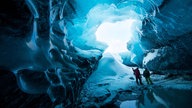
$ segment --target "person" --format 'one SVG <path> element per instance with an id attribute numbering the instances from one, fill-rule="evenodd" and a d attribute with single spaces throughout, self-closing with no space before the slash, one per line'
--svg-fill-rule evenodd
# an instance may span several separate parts
<path id="1" fill-rule="evenodd" d="M 148 69 L 146 67 L 143 73 L 144 78 L 145 77 L 147 84 L 153 84 L 153 83 L 150 77 L 150 73 Z"/>
<path id="2" fill-rule="evenodd" d="M 134 69 L 132 68 L 133 71 L 136 78 L 136 82 L 138 86 L 139 85 L 138 81 L 139 79 L 140 85 L 143 85 L 141 78 L 141 76 L 140 72 L 138 68 Z"/>

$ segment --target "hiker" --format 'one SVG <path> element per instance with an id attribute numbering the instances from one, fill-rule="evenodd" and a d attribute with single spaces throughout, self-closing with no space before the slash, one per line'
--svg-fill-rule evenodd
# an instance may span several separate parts
<path id="1" fill-rule="evenodd" d="M 146 67 L 143 73 L 144 78 L 145 77 L 147 84 L 153 84 L 151 78 L 150 77 L 150 73 L 148 69 Z"/>
<path id="2" fill-rule="evenodd" d="M 140 72 L 138 68 L 134 69 L 132 68 L 133 71 L 136 78 L 136 82 L 138 86 L 139 85 L 138 81 L 139 79 L 140 85 L 144 85 L 142 83 L 141 76 Z"/>

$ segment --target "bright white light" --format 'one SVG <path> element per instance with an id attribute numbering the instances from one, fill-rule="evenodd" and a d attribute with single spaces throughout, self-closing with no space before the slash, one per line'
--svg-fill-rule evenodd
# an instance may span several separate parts
<path id="1" fill-rule="evenodd" d="M 137 20 L 129 19 L 128 20 L 120 21 L 115 23 L 111 23 L 107 22 L 101 24 L 98 28 L 95 34 L 96 36 L 97 41 L 103 42 L 107 44 L 108 46 L 108 48 L 104 51 L 107 52 L 114 53 L 118 53 L 127 51 L 127 42 L 131 39 L 132 35 L 133 32 L 132 32 L 131 28 L 134 21 L 136 21 Z"/>

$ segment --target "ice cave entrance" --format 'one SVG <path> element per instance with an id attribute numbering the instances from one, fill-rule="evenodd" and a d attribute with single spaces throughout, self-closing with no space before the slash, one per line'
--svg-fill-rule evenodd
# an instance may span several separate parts
<path id="1" fill-rule="evenodd" d="M 107 53 L 118 54 L 122 52 L 126 52 L 127 50 L 127 43 L 131 38 L 133 35 L 133 29 L 134 29 L 132 25 L 137 20 L 132 19 L 128 19 L 126 20 L 114 22 L 105 22 L 100 25 L 97 30 L 95 34 L 96 36 L 97 41 L 103 42 L 108 45 L 108 47 L 105 51 L 104 53 Z"/>

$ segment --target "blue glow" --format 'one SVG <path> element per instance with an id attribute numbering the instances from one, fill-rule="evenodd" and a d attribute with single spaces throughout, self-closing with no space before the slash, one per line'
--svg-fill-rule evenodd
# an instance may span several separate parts
<path id="1" fill-rule="evenodd" d="M 131 29 L 133 22 L 134 22 L 137 20 L 129 19 L 128 20 L 120 21 L 113 23 L 105 22 L 100 25 L 97 30 L 95 34 L 96 34 L 96 38 L 98 42 L 99 41 L 106 43 L 108 46 L 108 48 L 104 51 L 107 52 L 114 53 L 118 53 L 127 51 L 127 46 L 126 48 L 127 42 L 131 39 L 132 35 L 132 31 L 134 30 Z"/>

